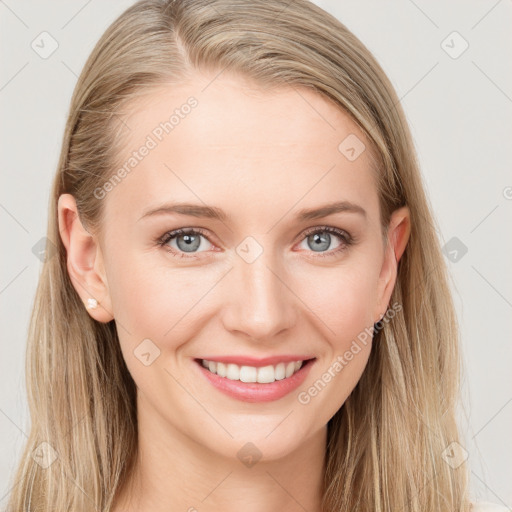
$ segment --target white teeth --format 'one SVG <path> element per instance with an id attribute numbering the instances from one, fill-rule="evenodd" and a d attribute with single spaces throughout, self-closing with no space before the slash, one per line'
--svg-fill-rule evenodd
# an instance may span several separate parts
<path id="1" fill-rule="evenodd" d="M 283 363 L 278 363 L 280 364 L 276 365 L 274 374 L 275 380 L 281 380 L 285 378 L 285 364 Z"/>
<path id="2" fill-rule="evenodd" d="M 218 375 L 222 377 L 226 377 L 227 371 L 226 365 L 224 363 L 218 362 L 217 365 L 217 375 Z"/>
<path id="3" fill-rule="evenodd" d="M 280 380 L 290 377 L 303 366 L 303 361 L 294 361 L 287 363 L 278 363 L 276 366 L 270 365 L 263 367 L 239 366 L 235 364 L 210 361 L 202 359 L 201 364 L 211 372 L 231 380 L 239 380 L 248 383 L 271 383 L 276 380 Z"/>
<path id="4" fill-rule="evenodd" d="M 258 371 L 255 367 L 243 366 L 240 369 L 239 376 L 239 380 L 243 382 L 255 382 L 257 381 Z"/>
<path id="5" fill-rule="evenodd" d="M 275 373 L 274 367 L 271 365 L 263 367 L 259 367 L 257 371 L 257 382 L 262 383 L 271 383 L 275 381 L 274 373 Z"/>
<path id="6" fill-rule="evenodd" d="M 240 369 L 237 365 L 233 364 L 229 364 L 227 365 L 226 378 L 227 378 L 231 380 L 239 380 L 240 374 Z"/>

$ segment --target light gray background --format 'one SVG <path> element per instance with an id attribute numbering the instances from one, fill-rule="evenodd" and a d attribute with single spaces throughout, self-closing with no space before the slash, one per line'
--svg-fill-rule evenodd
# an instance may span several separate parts
<path id="1" fill-rule="evenodd" d="M 444 245 L 455 236 L 468 250 L 457 262 L 447 260 L 461 328 L 465 368 L 461 422 L 470 467 L 472 498 L 512 506 L 512 322 L 512 169 L 512 76 L 511 1 L 427 1 L 397 0 L 393 2 L 316 0 L 317 4 L 335 15 L 364 42 L 380 62 L 396 88 L 411 126 L 427 189 Z M 1 155 L 0 227 L 2 239 L 2 264 L 0 268 L 0 291 L 2 338 L 0 409 L 0 509 L 6 506 L 10 478 L 29 428 L 24 379 L 24 356 L 28 321 L 41 264 L 31 249 L 46 233 L 49 188 L 56 166 L 69 102 L 77 77 L 94 45 L 109 23 L 134 1 L 28 1 L 0 0 L 0 30 L 2 61 L 0 73 Z M 49 32 L 59 45 L 52 55 L 44 60 L 30 46 L 43 30 Z M 470 47 L 455 59 L 464 42 L 451 32 L 457 31 Z"/>

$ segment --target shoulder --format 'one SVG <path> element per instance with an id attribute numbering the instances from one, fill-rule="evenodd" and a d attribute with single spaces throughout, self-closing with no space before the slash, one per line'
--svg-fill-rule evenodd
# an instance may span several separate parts
<path id="1" fill-rule="evenodd" d="M 510 509 L 504 506 L 489 502 L 480 501 L 478 502 L 472 503 L 471 512 L 510 512 Z"/>

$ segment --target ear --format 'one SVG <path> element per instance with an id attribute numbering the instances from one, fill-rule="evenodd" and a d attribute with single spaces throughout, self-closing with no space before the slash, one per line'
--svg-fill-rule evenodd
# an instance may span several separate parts
<path id="1" fill-rule="evenodd" d="M 96 238 L 85 229 L 79 218 L 75 198 L 70 194 L 61 194 L 58 201 L 58 216 L 60 236 L 67 252 L 67 270 L 73 285 L 83 302 L 91 317 L 100 322 L 106 323 L 113 319 L 111 301 L 104 269 L 102 253 Z M 89 299 L 96 299 L 98 304 L 96 308 L 87 308 Z"/>
<path id="2" fill-rule="evenodd" d="M 374 324 L 385 315 L 393 289 L 395 285 L 397 274 L 398 263 L 405 250 L 410 234 L 411 229 L 410 222 L 410 211 L 408 207 L 404 206 L 394 211 L 391 216 L 388 228 L 386 249 L 379 279 L 378 295 L 376 309 L 374 313 Z"/>

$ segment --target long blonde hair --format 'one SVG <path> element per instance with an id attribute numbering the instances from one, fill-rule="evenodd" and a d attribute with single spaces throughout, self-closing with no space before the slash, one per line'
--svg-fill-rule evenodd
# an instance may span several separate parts
<path id="1" fill-rule="evenodd" d="M 137 446 L 136 387 L 123 359 L 114 321 L 104 324 L 90 318 L 67 273 L 66 252 L 59 235 L 57 211 L 58 197 L 65 192 L 75 196 L 82 222 L 92 231 L 101 225 L 102 202 L 95 198 L 94 190 L 109 178 L 116 166 L 124 129 L 118 118 L 131 99 L 164 84 L 179 84 L 195 69 L 238 72 L 264 87 L 292 86 L 309 88 L 328 98 L 350 115 L 366 135 L 376 156 L 379 198 L 383 230 L 396 207 L 409 206 L 412 226 L 409 242 L 399 263 L 397 280 L 390 302 L 402 305 L 401 313 L 377 332 L 366 370 L 348 399 L 329 422 L 323 511 L 409 512 L 469 511 L 465 463 L 456 468 L 446 463 L 442 454 L 451 443 L 460 441 L 455 415 L 460 383 L 459 335 L 445 266 L 431 209 L 425 194 L 409 129 L 396 92 L 370 52 L 340 21 L 306 0 L 141 0 L 125 11 L 104 33 L 86 63 L 74 90 L 49 204 L 48 240 L 57 247 L 55 254 L 47 253 L 38 285 L 29 330 L 26 361 L 26 381 L 31 420 L 30 434 L 13 482 L 7 511 L 108 511 L 134 463 Z"/>

